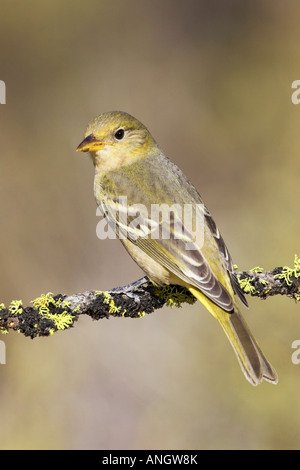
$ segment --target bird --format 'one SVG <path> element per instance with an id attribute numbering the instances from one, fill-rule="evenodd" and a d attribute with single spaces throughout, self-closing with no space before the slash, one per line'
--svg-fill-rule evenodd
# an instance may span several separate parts
<path id="1" fill-rule="evenodd" d="M 138 119 L 123 111 L 111 111 L 97 115 L 88 125 L 83 139 L 76 149 L 81 152 L 89 152 L 95 169 L 94 184 L 94 194 L 97 204 L 129 254 L 155 285 L 177 285 L 185 287 L 209 311 L 222 327 L 232 346 L 241 368 L 247 380 L 255 387 L 264 380 L 274 384 L 278 382 L 278 374 L 262 352 L 240 312 L 237 299 L 248 308 L 247 302 L 238 281 L 230 254 L 215 222 L 196 188 L 174 162 L 169 159 L 161 149 L 148 130 Z"/>

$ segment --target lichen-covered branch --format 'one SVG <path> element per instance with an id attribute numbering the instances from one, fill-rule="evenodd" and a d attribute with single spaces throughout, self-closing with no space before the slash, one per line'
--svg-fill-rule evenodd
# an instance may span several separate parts
<path id="1" fill-rule="evenodd" d="M 12 329 L 32 338 L 39 336 L 48 336 L 57 331 L 67 329 L 73 326 L 81 314 L 89 315 L 92 319 L 97 320 L 112 316 L 138 318 L 151 313 L 165 305 L 170 306 L 179 306 L 183 303 L 194 303 L 195 299 L 185 288 L 177 286 L 170 286 L 156 287 L 149 282 L 136 285 L 131 289 L 116 288 L 111 291 L 91 291 L 70 295 L 61 294 L 55 295 L 48 293 L 32 301 L 32 306 L 24 307 L 21 300 L 15 300 L 6 308 L 4 304 L 0 304 L 0 332 L 5 333 Z M 300 259 L 295 255 L 294 267 L 278 267 L 269 272 L 259 268 L 236 273 L 243 292 L 250 295 L 265 299 L 269 296 L 278 295 L 284 295 L 298 301 L 300 300 Z"/>

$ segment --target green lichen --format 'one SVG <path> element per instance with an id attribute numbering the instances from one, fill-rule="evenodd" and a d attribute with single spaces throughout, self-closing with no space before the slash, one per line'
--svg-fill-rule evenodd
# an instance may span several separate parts
<path id="1" fill-rule="evenodd" d="M 65 311 L 59 314 L 53 314 L 49 313 L 42 316 L 49 319 L 53 321 L 55 325 L 57 330 L 63 330 L 73 325 L 74 317 L 70 314 Z M 50 330 L 49 329 L 51 335 L 51 328 Z"/>
<path id="2" fill-rule="evenodd" d="M 121 307 L 117 307 L 112 299 L 109 305 L 109 314 L 111 314 L 111 315 L 120 313 L 121 309 Z"/>
<path id="3" fill-rule="evenodd" d="M 245 293 L 253 294 L 256 292 L 255 288 L 252 284 L 252 281 L 253 279 L 247 277 L 242 279 L 241 278 L 239 274 L 238 277 L 237 275 L 238 279 L 240 285 L 242 289 Z"/>
<path id="4" fill-rule="evenodd" d="M 23 305 L 21 300 L 13 300 L 8 308 L 11 314 L 14 315 L 21 314 L 23 311 Z"/>
<path id="5" fill-rule="evenodd" d="M 105 292 L 98 291 L 98 292 L 103 294 L 104 298 L 104 301 L 102 301 L 106 304 L 110 304 L 110 302 L 112 299 L 111 295 L 107 292 L 103 291 Z"/>
<path id="6" fill-rule="evenodd" d="M 144 311 L 139 312 L 137 314 L 137 318 L 140 318 L 145 316 L 146 314 L 146 312 Z"/>
<path id="7" fill-rule="evenodd" d="M 253 283 L 254 279 L 251 277 L 245 277 L 241 278 L 241 275 L 237 275 L 238 280 L 241 288 L 242 288 L 243 292 L 247 294 L 253 294 L 257 293 L 257 291 L 254 286 Z M 264 269 L 258 266 L 248 270 L 252 273 L 255 274 L 261 273 L 265 270 Z M 265 280 L 261 280 L 259 281 L 262 285 L 266 286 L 269 282 Z"/>
<path id="8" fill-rule="evenodd" d="M 50 292 L 46 294 L 43 294 L 39 297 L 35 299 L 32 301 L 34 308 L 38 309 L 40 314 L 42 315 L 46 315 L 50 312 L 49 307 L 51 305 L 57 308 L 60 308 L 61 303 L 61 299 L 60 298 L 56 300 L 53 297 L 53 293 Z"/>
<path id="9" fill-rule="evenodd" d="M 287 266 L 283 267 L 281 273 L 275 275 L 274 278 L 283 279 L 289 287 L 290 286 L 292 285 L 292 277 L 299 278 L 300 276 L 300 259 L 295 253 L 294 260 L 294 266 L 295 267 L 291 268 Z"/>
<path id="10" fill-rule="evenodd" d="M 62 308 L 70 308 L 71 307 L 71 303 L 66 301 L 63 301 L 62 306 Z M 61 300 L 60 298 L 59 300 Z"/>
<path id="11" fill-rule="evenodd" d="M 245 277 L 241 278 L 241 276 L 237 275 L 238 280 L 241 287 L 244 293 L 253 295 L 258 293 L 259 294 L 263 293 L 265 294 L 269 292 L 271 288 L 266 288 L 269 284 L 268 280 L 263 279 L 259 279 L 258 281 L 261 286 L 264 286 L 264 289 L 256 289 L 254 285 L 253 284 L 255 280 L 253 277 Z M 259 267 L 255 267 L 250 270 L 253 274 L 257 274 L 261 273 L 265 270 L 264 269 Z"/>
<path id="12" fill-rule="evenodd" d="M 252 272 L 256 274 L 258 273 L 262 273 L 264 270 L 264 269 L 259 267 L 255 267 L 251 269 L 250 272 Z"/>
<path id="13" fill-rule="evenodd" d="M 111 315 L 119 314 L 121 310 L 121 307 L 117 307 L 110 293 L 105 291 L 96 291 L 96 295 L 101 295 L 101 293 L 104 297 L 103 303 L 109 305 L 109 309 L 108 313 Z"/>
<path id="14" fill-rule="evenodd" d="M 53 321 L 57 330 L 62 330 L 68 328 L 73 325 L 74 320 L 74 316 L 65 310 L 59 313 L 51 313 L 50 308 L 54 310 L 64 308 L 69 308 L 70 304 L 60 298 L 54 299 L 53 294 L 50 292 L 40 296 L 32 301 L 34 307 L 39 311 L 40 315 Z M 53 334 L 54 329 L 50 329 L 48 334 Z"/>
<path id="15" fill-rule="evenodd" d="M 175 307 L 181 307 L 181 303 L 187 303 L 192 304 L 197 300 L 189 292 L 187 289 L 181 288 L 177 286 L 171 285 L 165 285 L 161 286 L 155 286 L 155 291 L 158 296 L 164 299 L 166 305 L 172 308 Z"/>

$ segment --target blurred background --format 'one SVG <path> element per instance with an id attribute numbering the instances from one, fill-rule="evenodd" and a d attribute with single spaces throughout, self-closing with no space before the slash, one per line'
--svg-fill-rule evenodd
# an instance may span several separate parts
<path id="1" fill-rule="evenodd" d="M 300 256 L 299 241 L 299 106 L 291 103 L 291 83 L 299 78 L 299 2 L 274 0 L 231 1 L 201 0 L 134 0 L 38 1 L 2 0 L 0 22 L 0 79 L 6 82 L 6 104 L 0 106 L 0 220 L 0 303 L 22 298 L 24 305 L 45 292 L 70 294 L 92 289 L 104 290 L 134 281 L 143 275 L 118 241 L 96 239 L 96 207 L 93 194 L 93 166 L 87 155 L 74 152 L 90 119 L 105 111 L 124 110 L 143 121 L 168 156 L 172 158 L 195 184 L 210 209 L 240 270 L 261 266 L 266 270 L 293 263 L 295 252 Z M 299 337 L 299 307 L 291 299 L 275 297 L 264 301 L 248 297 L 250 310 L 242 309 L 256 338 L 280 376 L 278 386 L 265 383 L 255 389 L 244 379 L 227 339 L 214 319 L 198 304 L 177 309 L 163 309 L 141 319 L 113 319 L 96 322 L 82 317 L 72 330 L 32 340 L 12 332 L 0 338 L 6 345 L 6 365 L 0 365 L 0 449 L 298 449 L 300 445 L 300 367 L 291 363 L 292 342 Z"/>

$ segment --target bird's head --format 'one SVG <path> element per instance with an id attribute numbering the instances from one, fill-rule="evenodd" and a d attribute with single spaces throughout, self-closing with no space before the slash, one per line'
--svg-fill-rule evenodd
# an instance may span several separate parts
<path id="1" fill-rule="evenodd" d="M 132 116 L 124 112 L 116 111 L 101 114 L 90 122 L 85 133 L 85 139 L 77 146 L 77 151 L 90 152 L 95 166 L 101 171 L 107 171 L 116 169 L 123 165 L 129 164 L 154 152 L 158 149 L 157 145 L 150 133 L 144 125 Z"/>

